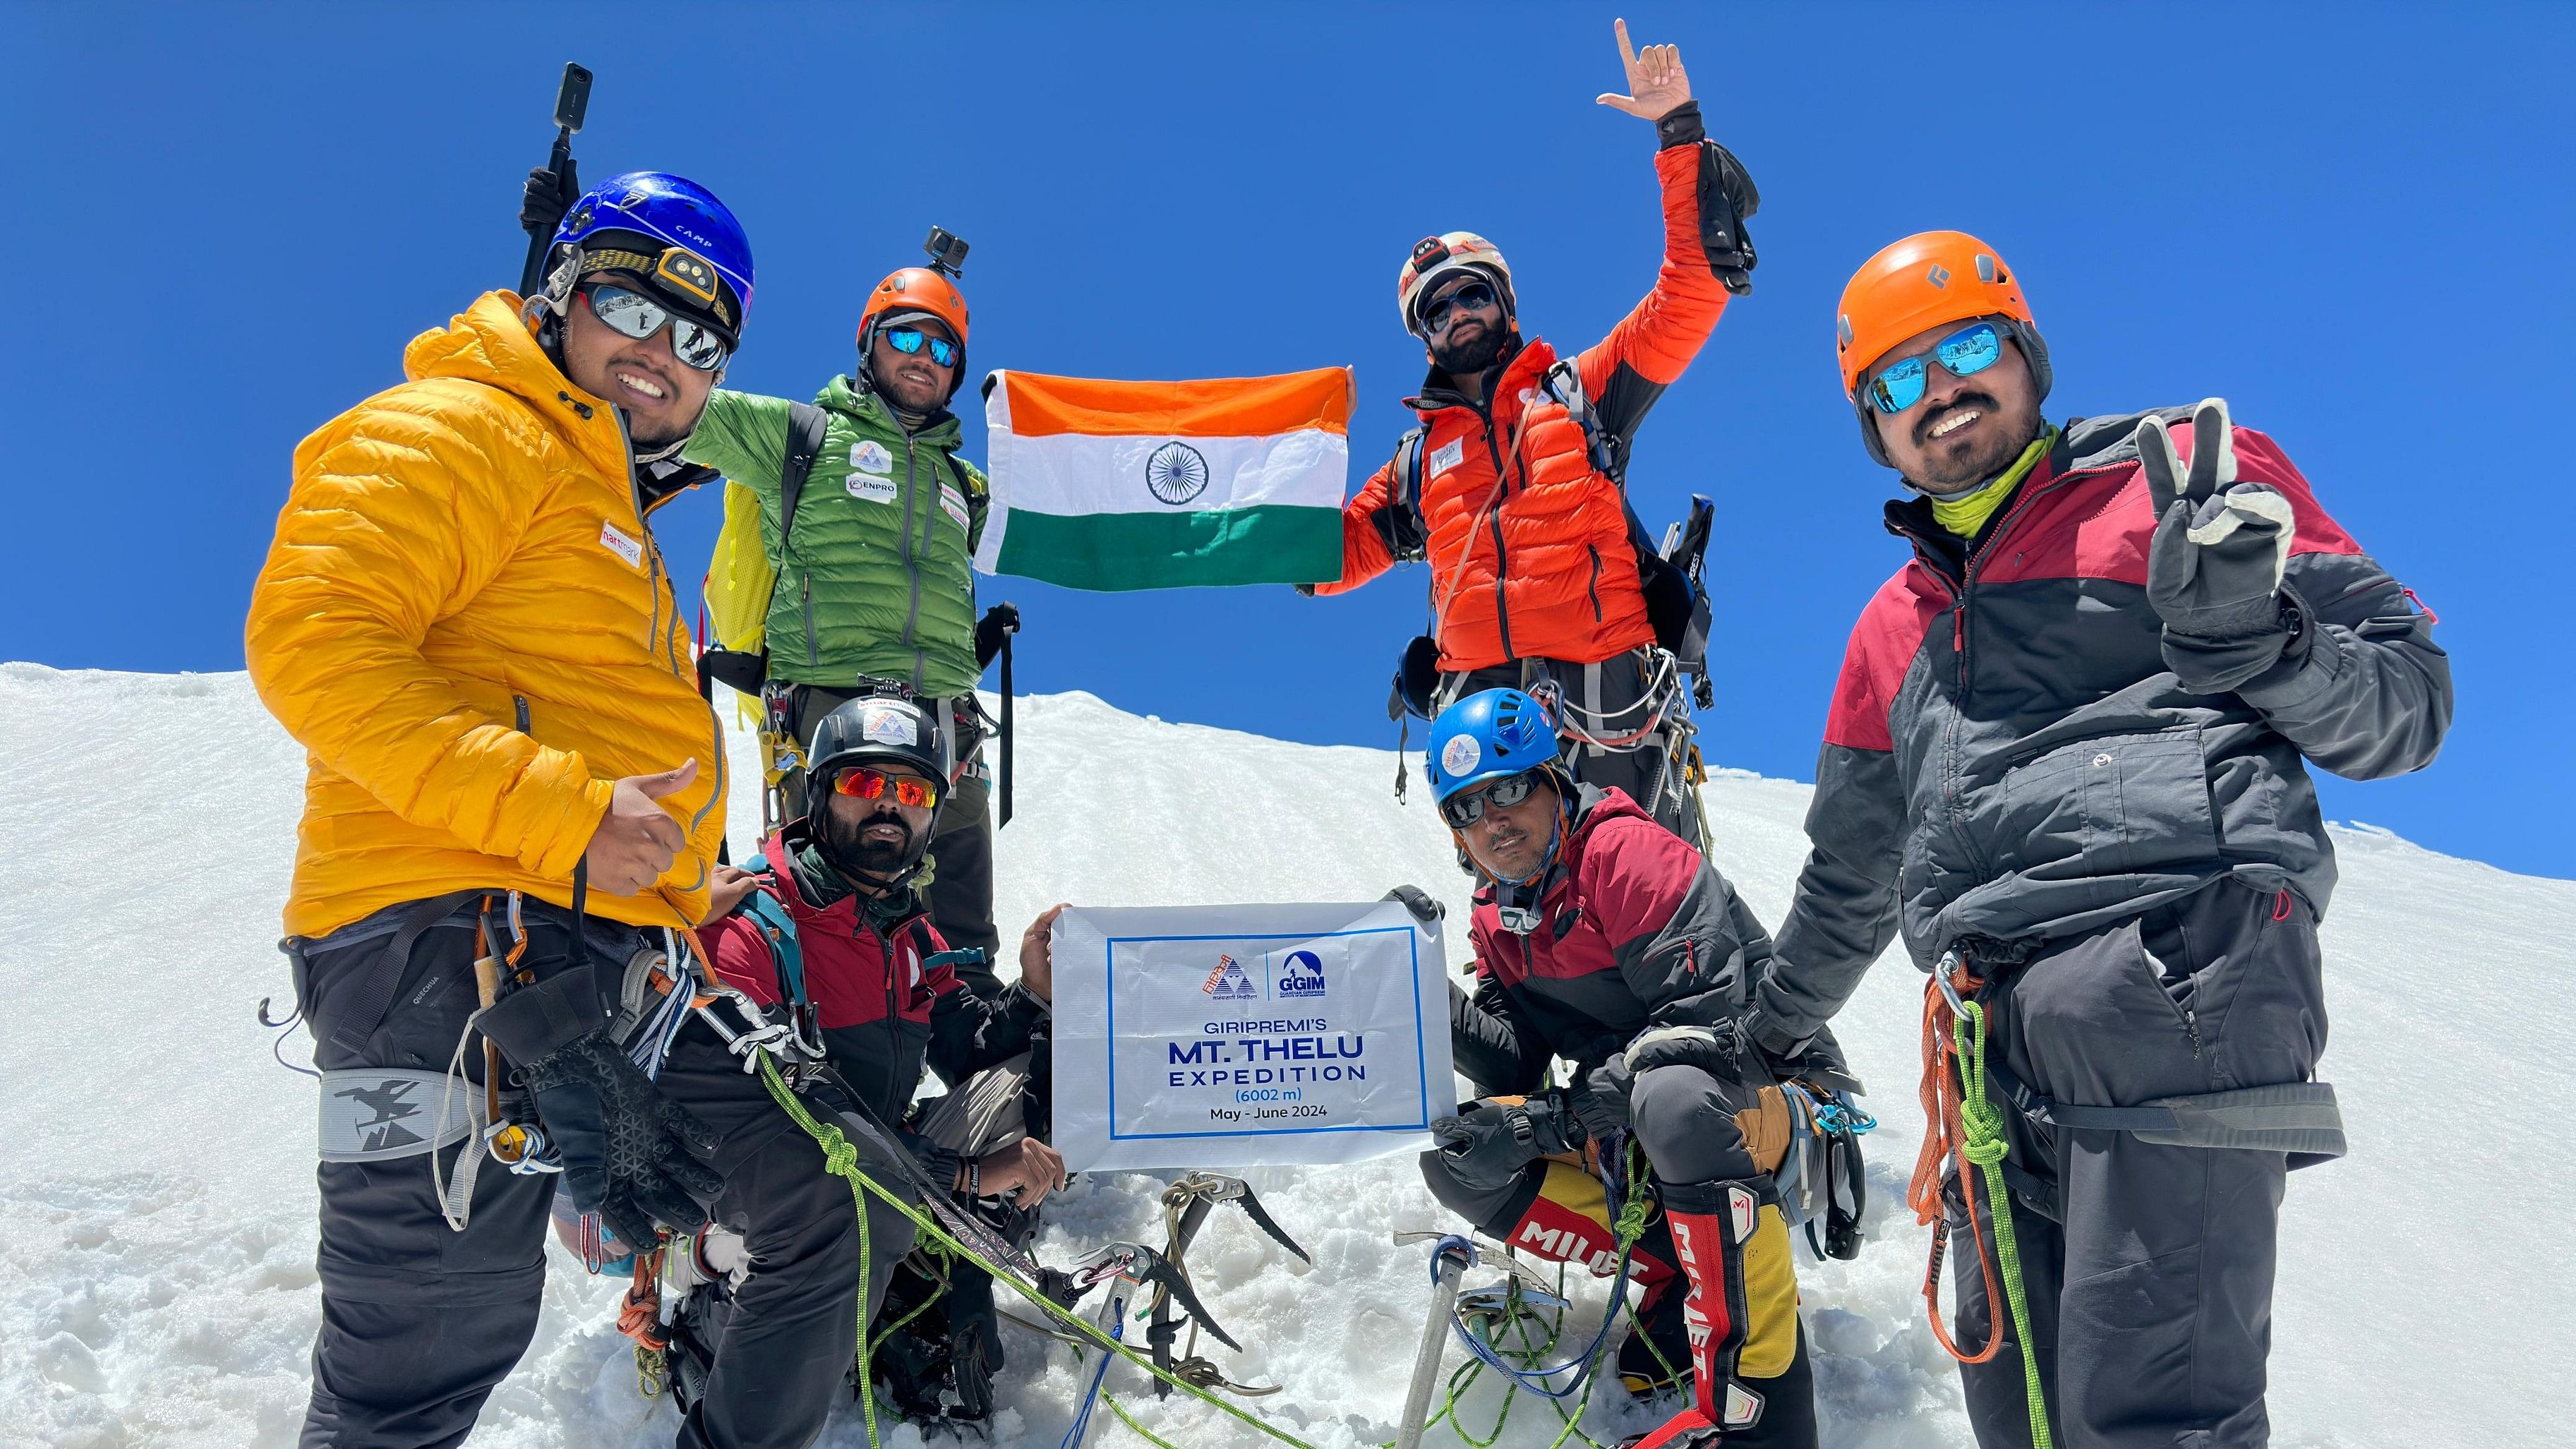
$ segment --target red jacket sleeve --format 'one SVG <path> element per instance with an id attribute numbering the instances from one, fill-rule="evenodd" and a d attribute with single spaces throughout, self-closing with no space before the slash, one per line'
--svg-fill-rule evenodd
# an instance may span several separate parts
<path id="1" fill-rule="evenodd" d="M 1578 367 L 1588 397 L 1606 405 L 1614 396 L 1614 385 L 1623 366 L 1656 392 L 1678 379 L 1715 328 L 1730 294 L 1715 272 L 1703 243 L 1700 198 L 1705 147 L 1695 133 L 1688 142 L 1668 146 L 1656 154 L 1655 165 L 1662 189 L 1665 236 L 1663 259 L 1654 289 L 1601 342 L 1579 354 Z M 1613 430 L 1623 431 L 1635 418 L 1604 417 Z"/>
<path id="2" fill-rule="evenodd" d="M 1374 516 L 1391 503 L 1393 488 L 1393 459 L 1375 473 L 1343 509 L 1343 560 L 1341 576 L 1336 581 L 1316 583 L 1314 591 L 1319 597 L 1351 591 L 1389 570 L 1393 561 Z"/>
<path id="3" fill-rule="evenodd" d="M 755 919 L 739 911 L 699 927 L 699 937 L 713 956 L 713 966 L 722 981 L 764 1007 L 781 1001 L 775 956 Z"/>

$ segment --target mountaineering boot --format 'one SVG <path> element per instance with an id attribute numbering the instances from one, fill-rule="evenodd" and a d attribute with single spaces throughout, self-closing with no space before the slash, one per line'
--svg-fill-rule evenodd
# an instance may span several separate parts
<path id="1" fill-rule="evenodd" d="M 1768 1179 L 1657 1185 L 1689 1292 L 1681 1308 L 1689 1349 L 1693 1401 L 1657 1430 L 1630 1442 L 1634 1449 L 1688 1449 L 1719 1444 L 1811 1449 L 1817 1443 L 1812 1388 L 1796 1313 L 1796 1293 L 1787 1228 Z"/>
<path id="2" fill-rule="evenodd" d="M 1637 1310 L 1636 1322 L 1619 1347 L 1617 1367 L 1621 1383 L 1633 1397 L 1644 1399 L 1676 1389 L 1687 1389 L 1693 1380 L 1691 1347 L 1683 1309 L 1686 1293 L 1677 1282 L 1667 1282 L 1650 1291 Z"/>

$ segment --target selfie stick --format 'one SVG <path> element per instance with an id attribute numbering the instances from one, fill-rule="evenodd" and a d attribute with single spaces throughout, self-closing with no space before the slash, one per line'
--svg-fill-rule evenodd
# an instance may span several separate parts
<path id="1" fill-rule="evenodd" d="M 566 63 L 553 115 L 559 130 L 551 150 L 549 163 L 569 203 L 571 178 L 571 137 L 582 128 L 593 74 L 577 63 Z M 531 236 L 519 290 L 522 297 L 532 296 L 544 281 L 545 267 L 551 247 L 551 234 L 541 233 Z"/>

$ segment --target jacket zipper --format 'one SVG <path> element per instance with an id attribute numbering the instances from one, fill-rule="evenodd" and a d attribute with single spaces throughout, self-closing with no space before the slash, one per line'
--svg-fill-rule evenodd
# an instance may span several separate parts
<path id="1" fill-rule="evenodd" d="M 1509 480 L 1505 462 L 1495 441 L 1495 423 L 1488 404 L 1469 404 L 1480 420 L 1489 455 L 1496 473 L 1496 491 L 1489 517 L 1496 558 L 1495 592 L 1499 643 L 1506 660 L 1518 657 L 1511 642 L 1506 591 L 1508 563 L 1501 518 L 1502 508 L 1509 495 Z"/>
<path id="2" fill-rule="evenodd" d="M 916 638 L 922 582 L 919 553 L 916 548 L 914 518 L 919 495 L 916 448 L 911 433 L 903 435 L 906 454 L 902 554 L 908 577 L 908 605 L 902 641 L 914 654 L 911 683 L 916 693 L 922 688 L 925 660 Z"/>
<path id="3" fill-rule="evenodd" d="M 530 703 L 524 695 L 514 693 L 512 697 L 516 728 L 518 732 L 532 736 Z"/>
<path id="4" fill-rule="evenodd" d="M 1597 545 L 1587 544 L 1587 551 L 1590 556 L 1590 575 L 1587 581 L 1587 592 L 1596 624 L 1602 622 L 1603 615 L 1597 588 L 1601 562 L 1601 557 Z"/>
<path id="5" fill-rule="evenodd" d="M 819 656 L 811 597 L 810 574 L 800 570 L 800 593 L 803 612 L 805 640 L 809 666 L 819 666 Z"/>
<path id="6" fill-rule="evenodd" d="M 683 677 L 686 670 L 670 636 L 660 629 L 660 605 L 664 596 L 658 541 L 652 529 L 637 470 L 631 437 L 621 412 L 611 408 L 628 474 L 631 504 L 650 563 L 649 577 L 653 595 L 652 648 L 668 660 L 674 677 Z M 724 744 L 724 728 L 711 696 L 702 700 L 711 729 L 712 748 L 709 753 L 714 775 L 713 787 L 705 804 L 691 817 L 687 830 L 692 837 L 706 818 L 729 795 L 727 754 Z M 675 588 L 672 592 L 674 625 L 679 623 L 680 609 Z M 705 884 L 708 874 L 702 863 L 698 884 Z"/>
<path id="7" fill-rule="evenodd" d="M 1960 703 L 1963 707 L 1971 694 L 1966 619 L 1970 596 L 1980 563 L 2000 549 L 2010 531 L 2038 497 L 2080 477 L 2090 476 L 2090 471 L 2063 474 L 2035 490 L 2026 488 L 1985 544 L 1966 559 L 1961 575 L 1954 579 L 1939 566 L 1921 537 L 1908 530 L 1901 530 L 1915 550 L 1919 562 L 1952 594 L 1953 644 Z M 1943 785 L 1941 801 L 1957 842 L 1972 856 L 1982 855 L 1968 835 L 1960 808 L 1962 766 L 1959 727 L 1962 709 L 1949 709 L 1942 752 Z"/>

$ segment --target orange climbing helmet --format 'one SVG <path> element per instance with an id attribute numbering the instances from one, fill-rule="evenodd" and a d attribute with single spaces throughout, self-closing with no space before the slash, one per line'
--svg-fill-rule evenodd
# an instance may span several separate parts
<path id="1" fill-rule="evenodd" d="M 876 329 L 883 319 L 907 313 L 920 313 L 936 318 L 953 333 L 959 354 L 952 375 L 952 395 L 966 376 L 966 351 L 968 339 L 968 308 L 954 278 L 930 267 L 904 267 L 890 274 L 873 290 L 859 321 L 855 337 L 863 368 Z"/>
<path id="2" fill-rule="evenodd" d="M 1866 261 L 1845 286 L 1838 310 L 1836 345 L 1843 387 L 1858 411 L 1865 444 L 1875 461 L 1889 463 L 1858 386 L 1865 371 L 1891 350 L 1917 334 L 1943 324 L 1990 317 L 2005 319 L 2007 332 L 2024 353 L 2040 398 L 2048 396 L 2053 378 L 2047 350 L 2015 276 L 1992 246 L 1961 231 L 1926 231 L 1893 242 Z"/>

